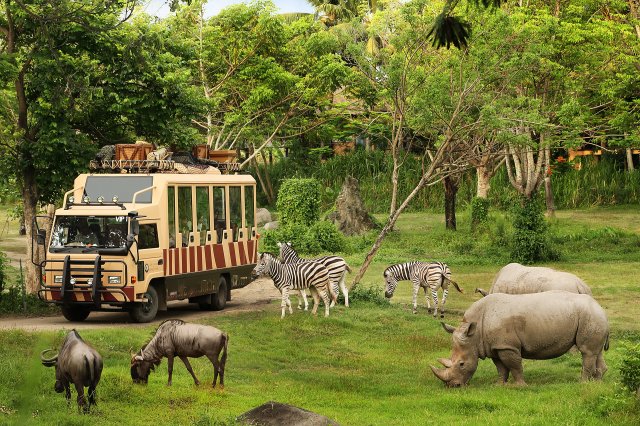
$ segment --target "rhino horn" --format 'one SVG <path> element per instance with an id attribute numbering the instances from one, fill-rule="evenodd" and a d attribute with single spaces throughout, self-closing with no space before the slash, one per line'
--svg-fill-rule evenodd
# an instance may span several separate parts
<path id="1" fill-rule="evenodd" d="M 58 357 L 58 353 L 51 358 L 45 358 L 45 353 L 50 352 L 48 351 L 53 351 L 53 349 L 45 349 L 45 350 L 41 352 L 41 360 L 43 365 L 47 367 L 50 367 L 55 365 L 57 361 Z"/>
<path id="2" fill-rule="evenodd" d="M 448 368 L 452 367 L 452 362 L 450 359 L 440 358 L 437 360 L 444 366 Z"/>
<path id="3" fill-rule="evenodd" d="M 445 331 L 447 331 L 449 333 L 453 333 L 455 331 L 455 327 L 454 327 L 443 322 L 441 322 L 442 325 Z"/>
<path id="4" fill-rule="evenodd" d="M 433 366 L 430 366 L 431 369 L 435 376 L 439 378 L 442 381 L 446 383 L 449 382 L 449 370 L 441 369 L 439 369 Z"/>
<path id="5" fill-rule="evenodd" d="M 487 291 L 484 290 L 480 288 L 476 288 L 475 291 L 476 293 L 480 293 L 483 297 L 486 297 L 488 295 Z"/>

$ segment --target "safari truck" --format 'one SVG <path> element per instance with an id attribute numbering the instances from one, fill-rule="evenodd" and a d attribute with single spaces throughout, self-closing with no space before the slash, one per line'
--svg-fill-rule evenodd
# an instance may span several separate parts
<path id="1" fill-rule="evenodd" d="M 60 305 L 65 318 L 70 321 L 83 321 L 92 311 L 119 310 L 128 311 L 133 321 L 146 322 L 153 320 L 158 310 L 166 310 L 168 301 L 188 299 L 189 303 L 198 303 L 201 309 L 222 310 L 231 296 L 231 290 L 245 286 L 250 283 L 257 256 L 256 209 L 256 182 L 250 175 L 222 174 L 218 168 L 209 167 L 205 173 L 178 173 L 174 170 L 154 173 L 146 172 L 80 174 L 75 180 L 74 188 L 65 194 L 63 207 L 56 211 L 50 235 L 43 228 L 36 231 L 37 244 L 45 246 L 45 260 L 40 263 L 42 279 L 39 294 L 42 300 Z"/>

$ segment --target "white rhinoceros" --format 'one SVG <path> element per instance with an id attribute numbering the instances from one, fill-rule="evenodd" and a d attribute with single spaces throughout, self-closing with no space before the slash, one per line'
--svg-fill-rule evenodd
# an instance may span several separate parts
<path id="1" fill-rule="evenodd" d="M 457 328 L 443 324 L 444 329 L 453 334 L 453 349 L 450 359 L 438 359 L 445 369 L 431 368 L 435 375 L 451 388 L 467 384 L 476 370 L 480 359 L 491 358 L 496 366 L 502 382 L 506 383 L 511 372 L 517 384 L 525 384 L 523 377 L 522 359 L 549 359 L 561 356 L 575 345 L 582 354 L 582 379 L 601 379 L 607 369 L 602 352 L 608 349 L 609 326 L 605 312 L 591 296 L 554 290 L 546 292 L 520 295 L 492 294 L 477 301 L 465 312 L 462 324 Z"/>
<path id="2" fill-rule="evenodd" d="M 476 292 L 480 293 L 484 296 L 495 293 L 522 294 L 535 293 L 553 290 L 562 290 L 574 293 L 592 295 L 591 289 L 579 278 L 573 274 L 567 272 L 557 271 L 553 269 L 545 267 L 531 267 L 522 265 L 518 263 L 510 263 L 501 269 L 495 278 L 493 284 L 488 292 L 477 287 Z"/>

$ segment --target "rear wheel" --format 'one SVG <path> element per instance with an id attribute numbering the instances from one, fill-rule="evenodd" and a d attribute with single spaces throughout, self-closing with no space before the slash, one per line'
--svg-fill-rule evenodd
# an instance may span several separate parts
<path id="1" fill-rule="evenodd" d="M 81 306 L 73 305 L 62 305 L 61 310 L 63 315 L 68 321 L 75 322 L 81 322 L 85 320 L 90 314 L 91 310 Z"/>
<path id="2" fill-rule="evenodd" d="M 227 298 L 227 286 L 226 279 L 221 275 L 219 283 L 218 292 L 212 295 L 212 306 L 214 310 L 223 310 L 226 304 Z"/>
<path id="3" fill-rule="evenodd" d="M 132 320 L 138 323 L 144 323 L 152 321 L 156 316 L 159 305 L 159 299 L 157 291 L 153 286 L 149 286 L 144 296 L 146 298 L 146 302 L 136 303 L 131 309 L 129 313 Z"/>

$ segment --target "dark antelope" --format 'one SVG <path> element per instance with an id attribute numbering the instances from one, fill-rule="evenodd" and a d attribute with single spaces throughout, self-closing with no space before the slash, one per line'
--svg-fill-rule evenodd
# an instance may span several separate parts
<path id="1" fill-rule="evenodd" d="M 220 387 L 224 388 L 224 373 L 227 355 L 228 335 L 214 327 L 196 324 L 186 323 L 181 320 L 173 319 L 167 320 L 160 324 L 153 337 L 137 354 L 132 354 L 131 367 L 131 376 L 134 382 L 146 384 L 151 371 L 160 364 L 162 358 L 166 357 L 168 361 L 168 385 L 172 385 L 172 374 L 174 357 L 180 358 L 193 378 L 196 385 L 200 383 L 192 369 L 188 357 L 195 358 L 205 356 L 210 360 L 214 367 L 213 387 L 215 387 L 219 374 L 220 378 Z"/>
<path id="2" fill-rule="evenodd" d="M 47 367 L 55 367 L 56 381 L 54 387 L 55 391 L 60 393 L 64 390 L 67 401 L 71 399 L 70 383 L 74 384 L 78 395 L 77 400 L 78 406 L 82 408 L 84 412 L 88 412 L 91 405 L 95 405 L 96 388 L 99 382 L 103 366 L 102 358 L 98 352 L 83 341 L 75 329 L 67 334 L 58 353 L 50 358 L 45 358 L 45 354 L 53 349 L 46 349 L 41 354 L 42 364 Z M 88 404 L 85 399 L 84 392 L 84 387 L 88 387 Z"/>

